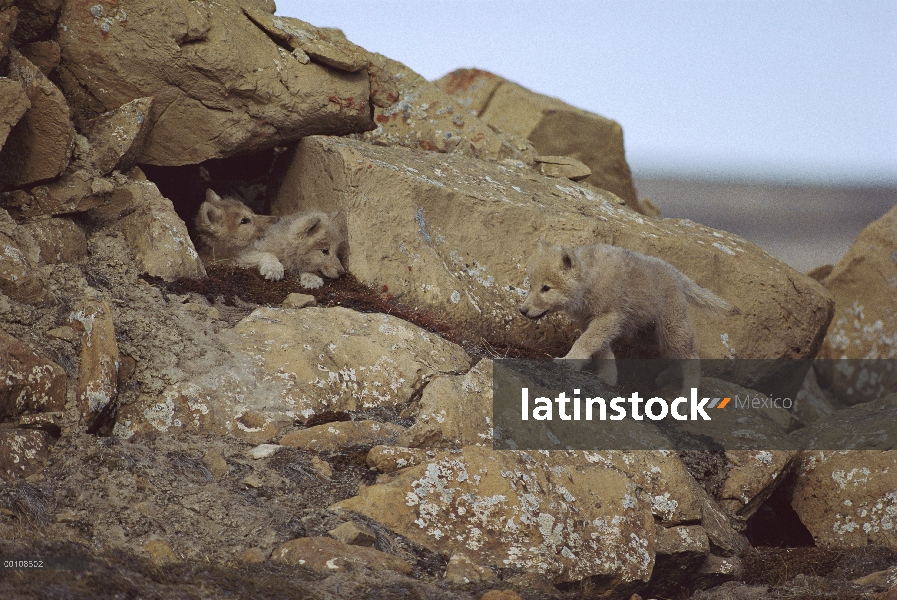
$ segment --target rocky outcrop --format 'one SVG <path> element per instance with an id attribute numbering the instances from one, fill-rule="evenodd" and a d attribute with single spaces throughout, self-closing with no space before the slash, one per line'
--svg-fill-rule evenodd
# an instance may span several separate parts
<path id="1" fill-rule="evenodd" d="M 460 102 L 403 64 L 378 54 L 372 54 L 372 86 L 389 88 L 387 92 L 379 95 L 391 98 L 394 93 L 397 101 L 375 109 L 376 128 L 364 135 L 363 139 L 380 145 L 399 146 L 420 150 L 463 155 L 486 159 L 510 158 L 532 164 L 534 155 L 531 145 L 519 137 L 502 135 L 465 109 Z"/>
<path id="2" fill-rule="evenodd" d="M 57 87 L 36 67 L 16 50 L 10 52 L 10 78 L 21 83 L 31 106 L 10 132 L 0 152 L 0 188 L 8 186 L 19 186 L 59 176 L 64 172 L 70 161 L 75 133 L 70 118 L 70 112 L 66 99 Z"/>
<path id="3" fill-rule="evenodd" d="M 408 403 L 432 377 L 468 369 L 468 358 L 461 348 L 392 316 L 364 314 L 336 307 L 295 309 L 259 308 L 233 328 L 233 336 L 224 338 L 230 353 L 211 369 L 198 367 L 196 375 L 168 388 L 160 399 L 150 395 L 124 408 L 117 422 L 119 434 L 126 437 L 163 432 L 193 431 L 235 435 L 254 443 L 271 442 L 293 419 L 303 419 L 325 410 L 354 410 Z M 290 434 L 281 444 L 322 449 L 312 428 Z M 394 425 L 380 424 L 380 431 L 356 443 L 373 444 L 398 433 Z M 321 427 L 341 428 L 342 424 Z M 328 444 L 340 447 L 333 439 Z"/>
<path id="4" fill-rule="evenodd" d="M 650 578 L 654 562 L 656 539 L 650 506 L 639 498 L 634 483 L 616 470 L 597 466 L 579 456 L 556 452 L 548 456 L 518 452 L 499 452 L 471 445 L 456 453 L 444 453 L 426 464 L 403 470 L 387 483 L 366 487 L 357 497 L 338 503 L 334 508 L 356 512 L 373 518 L 413 541 L 445 555 L 464 554 L 478 565 L 499 568 L 513 568 L 539 574 L 559 583 L 587 579 L 620 595 Z"/>
<path id="5" fill-rule="evenodd" d="M 850 368 L 834 368 L 834 363 L 830 363 L 825 375 L 832 380 L 832 387 L 845 402 L 855 405 L 877 399 L 897 388 L 897 374 L 893 370 L 881 368 L 880 359 L 897 359 L 897 241 L 893 233 L 897 227 L 897 205 L 879 219 L 866 227 L 845 255 L 822 282 L 835 298 L 835 314 L 820 352 L 820 357 L 836 359 L 871 359 L 866 365 L 856 360 Z"/>
<path id="6" fill-rule="evenodd" d="M 558 99 L 535 93 L 496 75 L 476 69 L 460 69 L 448 74 L 434 83 L 487 123 L 501 130 L 528 139 L 539 154 L 569 156 L 587 165 L 591 172 L 583 179 L 596 187 L 610 191 L 624 200 L 627 206 L 642 212 L 634 187 L 630 170 L 625 158 L 622 129 L 618 123 L 598 115 L 569 105 Z"/>
<path id="7" fill-rule="evenodd" d="M 304 64 L 245 16 L 237 0 L 209 4 L 171 0 L 132 0 L 118 3 L 89 5 L 68 1 L 63 7 L 58 21 L 58 41 L 61 51 L 59 80 L 72 105 L 79 124 L 143 96 L 155 98 L 149 117 L 151 128 L 137 161 L 157 165 L 183 165 L 265 149 L 317 133 L 346 134 L 371 128 L 368 72 L 348 73 L 312 60 Z"/>
<path id="8" fill-rule="evenodd" d="M 404 303 L 422 306 L 473 338 L 539 348 L 556 356 L 565 354 L 574 336 L 571 324 L 558 315 L 534 323 L 520 315 L 518 308 L 526 289 L 526 267 L 536 253 L 539 238 L 571 245 L 608 242 L 665 259 L 703 286 L 716 291 L 741 308 L 741 317 L 717 317 L 698 310 L 692 312 L 698 350 L 702 357 L 795 358 L 815 355 L 832 312 L 831 298 L 817 282 L 793 270 L 736 236 L 682 220 L 645 218 L 618 204 L 617 197 L 571 182 L 564 185 L 523 168 L 474 160 L 466 157 L 415 153 L 402 148 L 382 148 L 342 138 L 308 137 L 299 144 L 272 205 L 276 215 L 302 210 L 338 211 L 346 217 L 348 249 L 347 270 L 375 289 L 385 286 Z M 764 295 L 755 294 L 753 281 L 764 281 Z"/>

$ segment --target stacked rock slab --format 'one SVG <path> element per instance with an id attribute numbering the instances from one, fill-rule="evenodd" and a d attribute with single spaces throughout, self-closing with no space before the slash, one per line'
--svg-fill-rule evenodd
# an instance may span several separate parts
<path id="1" fill-rule="evenodd" d="M 610 243 L 664 259 L 703 286 L 714 291 L 742 309 L 739 317 L 719 317 L 700 310 L 691 311 L 700 356 L 708 358 L 801 358 L 815 355 L 832 314 L 832 299 L 819 283 L 797 272 L 741 238 L 684 220 L 646 218 L 620 205 L 618 198 L 586 185 L 539 176 L 527 168 L 458 156 L 415 152 L 402 148 L 377 147 L 348 139 L 316 136 L 303 139 L 297 148 L 271 207 L 276 215 L 302 210 L 338 211 L 346 217 L 348 247 L 347 268 L 359 280 L 378 289 L 386 286 L 401 302 L 425 308 L 458 328 L 473 341 L 484 339 L 540 349 L 554 356 L 564 355 L 575 334 L 571 324 L 560 314 L 535 322 L 523 318 L 517 309 L 525 294 L 527 265 L 537 252 L 539 238 L 567 245 Z"/>
<path id="2" fill-rule="evenodd" d="M 494 74 L 476 69 L 458 69 L 434 82 L 441 88 L 484 121 L 502 130 L 527 138 L 541 155 L 569 156 L 586 164 L 591 170 L 591 176 L 584 180 L 599 188 L 607 190 L 622 198 L 628 206 L 636 210 L 640 208 L 629 167 L 625 159 L 622 128 L 617 122 L 569 105 L 558 99 L 535 93 Z"/>
<path id="3" fill-rule="evenodd" d="M 226 0 L 214 4 L 173 0 L 133 0 L 126 2 L 89 4 L 66 1 L 58 20 L 58 42 L 62 53 L 58 79 L 73 107 L 78 125 L 137 98 L 151 96 L 155 99 L 149 117 L 152 126 L 137 162 L 159 165 L 195 164 L 210 159 L 263 150 L 310 134 L 326 132 L 341 134 L 363 131 L 372 126 L 369 98 L 369 76 L 364 69 L 351 74 L 311 60 L 305 65 L 247 17 L 238 1 Z M 260 2 L 243 3 L 258 10 Z"/>

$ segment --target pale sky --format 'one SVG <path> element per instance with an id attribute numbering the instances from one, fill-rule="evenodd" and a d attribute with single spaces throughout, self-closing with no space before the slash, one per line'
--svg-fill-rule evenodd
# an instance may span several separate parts
<path id="1" fill-rule="evenodd" d="M 476 67 L 493 72 L 534 90 L 619 121 L 624 130 L 627 158 L 636 175 L 667 173 L 677 175 L 836 183 L 897 184 L 897 0 L 840 1 L 697 0 L 681 2 L 480 0 L 353 1 L 343 0 L 277 0 L 278 14 L 297 17 L 317 26 L 339 26 L 353 43 L 402 62 L 431 80 L 460 67 Z"/>

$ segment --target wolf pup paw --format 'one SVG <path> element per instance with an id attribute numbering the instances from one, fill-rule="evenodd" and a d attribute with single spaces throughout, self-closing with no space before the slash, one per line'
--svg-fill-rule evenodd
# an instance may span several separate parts
<path id="1" fill-rule="evenodd" d="M 324 284 L 323 279 L 319 276 L 312 273 L 301 273 L 300 278 L 300 282 L 303 287 L 312 289 L 319 288 Z"/>
<path id="2" fill-rule="evenodd" d="M 275 259 L 273 260 L 263 260 L 259 266 L 261 275 L 268 280 L 278 281 L 283 279 L 284 273 L 284 267 L 280 262 Z"/>

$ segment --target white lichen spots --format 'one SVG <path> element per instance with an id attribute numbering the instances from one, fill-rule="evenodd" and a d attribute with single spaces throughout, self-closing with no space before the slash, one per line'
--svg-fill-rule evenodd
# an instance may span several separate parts
<path id="1" fill-rule="evenodd" d="M 454 290 L 450 296 L 450 299 L 452 303 L 457 304 L 460 302 L 461 297 L 460 293 L 456 290 Z"/>
<path id="2" fill-rule="evenodd" d="M 727 350 L 728 358 L 734 360 L 737 355 L 736 351 L 729 343 L 729 333 L 723 333 L 719 336 L 723 345 Z"/>
<path id="3" fill-rule="evenodd" d="M 711 245 L 729 255 L 734 256 L 736 255 L 735 251 L 727 245 L 722 244 L 718 242 L 715 242 Z"/>
<path id="4" fill-rule="evenodd" d="M 832 479 L 838 484 L 841 489 L 845 489 L 848 484 L 852 483 L 854 487 L 864 485 L 868 483 L 870 473 L 869 469 L 865 467 L 855 468 L 847 472 L 840 470 L 833 471 L 831 475 Z"/>
<path id="5" fill-rule="evenodd" d="M 174 397 L 177 397 L 177 392 L 166 392 L 164 395 L 164 400 L 153 405 L 144 410 L 143 415 L 151 426 L 162 432 L 166 432 L 174 423 L 174 416 L 175 412 Z"/>
<path id="6" fill-rule="evenodd" d="M 652 513 L 667 521 L 671 520 L 674 516 L 678 507 L 678 501 L 673 498 L 671 498 L 669 492 L 666 492 L 662 495 L 654 495 L 651 499 L 651 505 Z"/>

